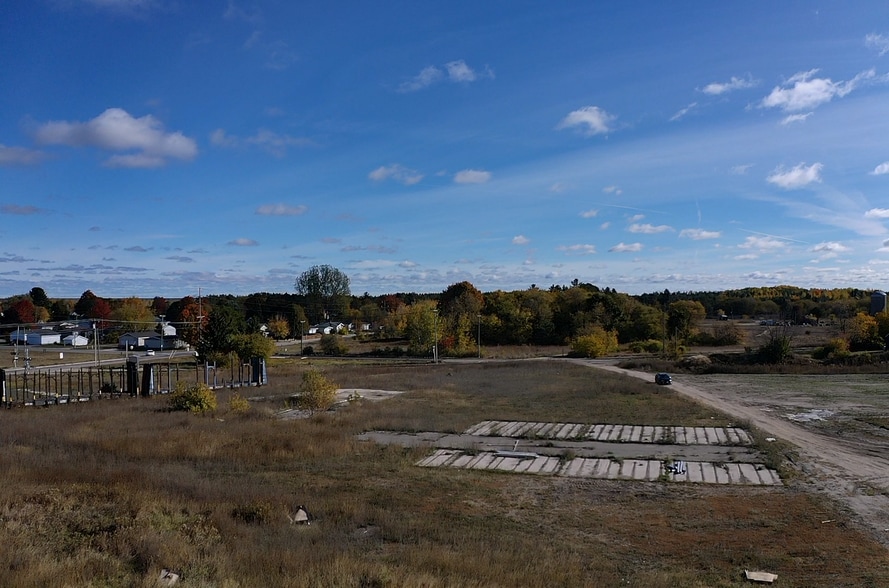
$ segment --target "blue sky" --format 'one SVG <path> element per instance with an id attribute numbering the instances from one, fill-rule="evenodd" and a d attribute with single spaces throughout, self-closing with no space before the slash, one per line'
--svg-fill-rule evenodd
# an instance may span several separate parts
<path id="1" fill-rule="evenodd" d="M 128 0 L 4 0 L 0 10 L 0 297 L 42 287 L 50 297 L 76 297 L 86 290 L 108 297 L 293 291 L 294 278 L 312 265 L 331 264 L 351 277 L 353 293 L 436 292 L 465 279 L 483 291 L 587 282 L 629 293 L 723 289 L 784 284 L 806 287 L 889 288 L 889 2 L 579 2 L 530 0 L 341 2 Z"/>

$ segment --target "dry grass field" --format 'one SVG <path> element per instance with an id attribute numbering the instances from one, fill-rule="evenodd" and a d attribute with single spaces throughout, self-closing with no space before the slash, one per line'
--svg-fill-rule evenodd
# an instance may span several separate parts
<path id="1" fill-rule="evenodd" d="M 0 412 L 1 468 L 4 482 L 0 502 L 0 577 L 4 586 L 155 586 L 162 567 L 182 574 L 181 586 L 255 587 L 260 586 L 378 587 L 744 586 L 743 569 L 777 572 L 781 586 L 889 586 L 887 551 L 850 523 L 835 504 L 792 487 L 752 488 L 559 478 L 415 467 L 427 451 L 357 442 L 354 435 L 367 429 L 460 431 L 483 419 L 516 419 L 590 423 L 728 424 L 728 418 L 646 382 L 556 361 L 428 365 L 287 359 L 269 364 L 270 386 L 250 390 L 252 410 L 244 416 L 226 410 L 229 391 L 221 392 L 218 414 L 203 416 L 165 411 L 165 397 L 114 400 L 42 409 L 16 409 Z M 311 365 L 322 370 L 341 387 L 405 390 L 404 394 L 379 402 L 359 401 L 308 419 L 282 420 L 272 417 L 296 391 L 301 373 Z M 310 526 L 291 525 L 287 517 L 302 503 L 316 518 Z"/>

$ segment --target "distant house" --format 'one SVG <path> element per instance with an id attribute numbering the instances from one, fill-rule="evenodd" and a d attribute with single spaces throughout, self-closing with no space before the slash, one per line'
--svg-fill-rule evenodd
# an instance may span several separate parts
<path id="1" fill-rule="evenodd" d="M 314 325 L 309 328 L 308 334 L 336 334 L 346 327 L 343 323 L 334 321 L 322 323 Z"/>
<path id="2" fill-rule="evenodd" d="M 10 334 L 10 342 L 29 345 L 40 345 L 61 344 L 61 333 L 48 329 L 38 329 L 25 331 L 19 330 Z"/>
<path id="3" fill-rule="evenodd" d="M 151 349 L 157 350 L 164 349 L 173 349 L 181 347 L 181 343 L 176 336 L 176 328 L 166 322 L 163 327 L 164 335 L 162 339 L 160 332 L 152 330 L 129 332 L 122 335 L 118 338 L 118 349 L 136 349 L 140 350 Z"/>
<path id="4" fill-rule="evenodd" d="M 89 339 L 81 334 L 73 333 L 68 335 L 62 339 L 62 344 L 66 346 L 78 347 L 85 346 L 89 345 Z"/>

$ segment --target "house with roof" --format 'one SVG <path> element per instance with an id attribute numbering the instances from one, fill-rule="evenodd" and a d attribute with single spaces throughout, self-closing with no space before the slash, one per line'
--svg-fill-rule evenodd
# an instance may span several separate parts
<path id="1" fill-rule="evenodd" d="M 15 343 L 29 345 L 40 345 L 61 344 L 61 334 L 51 329 L 36 329 L 34 330 L 18 330 L 10 334 L 10 342 Z"/>
<path id="2" fill-rule="evenodd" d="M 77 347 L 81 347 L 89 345 L 90 340 L 86 337 L 77 333 L 71 333 L 62 339 L 62 344 L 66 346 Z"/>
<path id="3" fill-rule="evenodd" d="M 308 334 L 336 334 L 346 328 L 344 323 L 335 321 L 330 321 L 328 322 L 322 323 L 315 325 L 309 327 Z"/>

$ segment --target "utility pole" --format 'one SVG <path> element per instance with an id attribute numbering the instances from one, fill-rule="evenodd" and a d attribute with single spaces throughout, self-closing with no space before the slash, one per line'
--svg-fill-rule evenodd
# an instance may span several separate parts
<path id="1" fill-rule="evenodd" d="M 477 315 L 478 323 L 477 341 L 478 349 L 478 357 L 480 360 L 481 356 L 481 349 L 480 328 L 480 321 L 481 315 L 479 314 Z"/>

